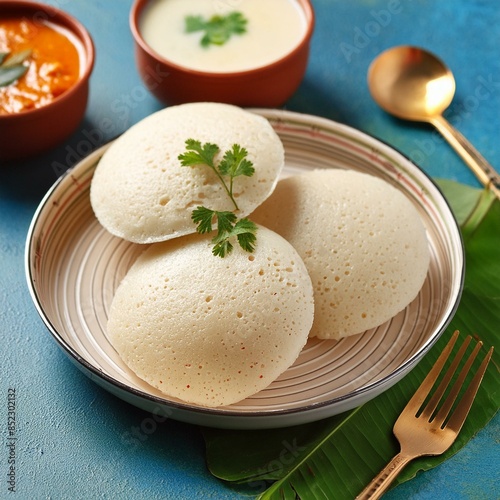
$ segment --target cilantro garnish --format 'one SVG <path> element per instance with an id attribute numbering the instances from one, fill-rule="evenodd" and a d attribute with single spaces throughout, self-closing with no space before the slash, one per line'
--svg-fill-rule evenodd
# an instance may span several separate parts
<path id="1" fill-rule="evenodd" d="M 251 177 L 255 171 L 252 162 L 247 159 L 248 151 L 235 143 L 231 149 L 225 152 L 221 161 L 216 165 L 215 156 L 221 151 L 217 145 L 209 143 L 202 144 L 198 141 L 189 138 L 185 143 L 187 151 L 178 156 L 182 166 L 198 166 L 203 165 L 208 167 L 214 171 L 237 211 L 239 209 L 233 195 L 233 180 L 240 175 Z M 224 257 L 233 251 L 233 245 L 230 240 L 235 236 L 241 248 L 248 252 L 252 252 L 255 246 L 257 226 L 247 218 L 239 219 L 233 211 L 216 211 L 203 206 L 198 206 L 193 212 L 191 218 L 197 226 L 197 232 L 201 234 L 211 233 L 213 224 L 217 221 L 217 235 L 211 240 L 214 245 L 212 252 L 215 256 Z"/>
<path id="2" fill-rule="evenodd" d="M 201 16 L 187 16 L 185 19 L 185 31 L 189 33 L 200 31 L 204 31 L 204 34 L 200 42 L 203 47 L 207 47 L 211 44 L 216 45 L 222 45 L 228 41 L 233 34 L 242 34 L 246 32 L 247 19 L 239 12 L 232 12 L 225 16 L 217 15 L 212 16 L 208 21 Z"/>
<path id="3" fill-rule="evenodd" d="M 23 76 L 28 71 L 28 65 L 23 64 L 26 59 L 31 55 L 32 51 L 28 49 L 29 50 L 24 50 L 14 54 L 0 52 L 0 87 L 9 85 Z"/>
<path id="4" fill-rule="evenodd" d="M 234 212 L 224 211 L 215 211 L 199 205 L 192 213 L 192 220 L 198 224 L 197 231 L 201 234 L 207 233 L 212 231 L 212 224 L 216 219 L 217 223 L 217 234 L 212 240 L 213 246 L 212 253 L 216 256 L 224 257 L 233 251 L 233 246 L 229 239 L 235 236 L 242 249 L 248 252 L 254 251 L 256 238 L 256 224 L 247 218 L 238 219 Z"/>

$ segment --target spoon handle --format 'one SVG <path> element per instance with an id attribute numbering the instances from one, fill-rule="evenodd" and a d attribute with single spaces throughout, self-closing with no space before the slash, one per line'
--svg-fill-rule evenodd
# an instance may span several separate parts
<path id="1" fill-rule="evenodd" d="M 468 166 L 474 173 L 481 183 L 487 187 L 500 199 L 500 175 L 494 169 L 474 147 L 471 143 L 442 116 L 439 115 L 432 118 L 430 121 L 438 130 L 448 142 L 462 158 Z"/>

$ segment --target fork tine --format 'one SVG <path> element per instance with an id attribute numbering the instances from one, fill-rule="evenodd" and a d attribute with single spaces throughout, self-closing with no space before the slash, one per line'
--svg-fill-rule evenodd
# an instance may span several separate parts
<path id="1" fill-rule="evenodd" d="M 453 334 L 448 343 L 423 381 L 407 404 L 404 410 L 409 410 L 414 411 L 414 416 L 418 412 L 432 388 L 452 350 L 460 332 L 457 329 Z"/>
<path id="2" fill-rule="evenodd" d="M 455 409 L 446 426 L 458 433 L 460 430 L 469 412 L 490 360 L 494 351 L 494 347 L 492 346 L 484 358 L 480 366 L 459 403 Z"/>
<path id="3" fill-rule="evenodd" d="M 448 396 L 443 403 L 439 411 L 433 419 L 436 425 L 442 426 L 450 411 L 464 383 L 466 377 L 478 352 L 479 352 L 483 344 L 480 340 L 476 345 L 473 351 L 462 368 Z"/>
<path id="4" fill-rule="evenodd" d="M 452 362 L 446 373 L 422 412 L 420 416 L 431 422 L 433 414 L 444 394 L 453 376 L 457 369 L 458 365 L 463 357 L 471 340 L 471 336 L 467 336 Z"/>

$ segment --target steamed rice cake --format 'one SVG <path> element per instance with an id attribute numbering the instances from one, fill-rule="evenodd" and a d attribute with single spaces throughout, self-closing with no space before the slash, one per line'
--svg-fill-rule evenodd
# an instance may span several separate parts
<path id="1" fill-rule="evenodd" d="M 210 237 L 195 234 L 151 245 L 135 262 L 117 289 L 110 310 L 107 330 L 110 341 L 124 361 L 138 376 L 167 395 L 198 405 L 213 407 L 237 402 L 265 388 L 294 362 L 307 340 L 314 313 L 312 284 L 304 264 L 293 247 L 277 234 L 263 227 L 258 227 L 258 246 L 251 255 L 237 247 L 224 259 L 212 257 Z"/>
<path id="2" fill-rule="evenodd" d="M 253 220 L 279 233 L 295 247 L 305 263 L 313 282 L 315 306 L 315 317 L 310 336 L 325 339 L 337 339 L 362 332 L 380 325 L 401 311 L 416 297 L 424 282 L 428 269 L 430 258 L 425 228 L 415 207 L 403 194 L 384 180 L 355 171 L 327 169 L 313 171 L 281 180 L 272 195 L 250 216 Z"/>
<path id="3" fill-rule="evenodd" d="M 153 243 L 193 232 L 196 228 L 191 219 L 191 211 L 200 205 L 219 211 L 227 210 L 233 211 L 234 207 L 214 172 L 207 166 L 182 167 L 178 156 L 186 151 L 185 141 L 189 139 L 216 144 L 220 149 L 219 158 L 235 144 L 247 149 L 248 153 L 247 159 L 253 162 L 255 173 L 250 177 L 239 176 L 234 183 L 234 195 L 239 207 L 238 216 L 243 217 L 255 209 L 273 191 L 284 163 L 284 150 L 280 139 L 268 121 L 264 118 L 235 106 L 216 103 L 190 103 L 167 108 L 150 115 L 129 129 L 110 146 L 97 165 L 91 186 L 91 204 L 97 219 L 112 234 L 136 243 Z"/>

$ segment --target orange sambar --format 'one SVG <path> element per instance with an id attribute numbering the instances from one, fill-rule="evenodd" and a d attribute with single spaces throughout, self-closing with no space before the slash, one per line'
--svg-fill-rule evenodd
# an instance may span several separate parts
<path id="1" fill-rule="evenodd" d="M 7 52 L 13 54 L 28 49 L 33 51 L 24 64 L 29 64 L 28 71 L 18 80 L 9 85 L 0 88 L 0 115 L 5 114 L 19 113 L 43 106 L 51 102 L 75 84 L 80 75 L 80 57 L 76 46 L 65 33 L 64 29 L 49 23 L 34 22 L 25 18 L 12 18 L 0 19 L 0 52 Z"/>

